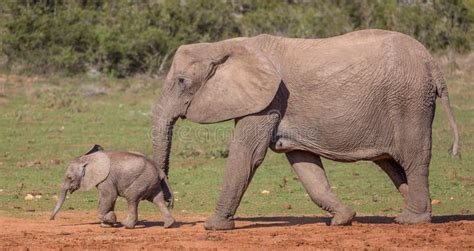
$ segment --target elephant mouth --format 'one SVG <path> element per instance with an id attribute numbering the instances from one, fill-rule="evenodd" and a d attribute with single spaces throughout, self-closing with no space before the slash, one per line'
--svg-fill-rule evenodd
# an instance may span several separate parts
<path id="1" fill-rule="evenodd" d="M 69 189 L 69 191 L 71 194 L 79 189 L 79 186 L 77 185 L 73 186 L 72 185 Z"/>

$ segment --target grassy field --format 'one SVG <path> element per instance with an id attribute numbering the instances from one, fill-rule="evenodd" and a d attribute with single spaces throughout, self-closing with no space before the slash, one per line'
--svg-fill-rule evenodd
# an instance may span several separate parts
<path id="1" fill-rule="evenodd" d="M 28 78 L 2 75 L 0 86 L 0 210 L 9 215 L 23 216 L 51 210 L 55 202 L 53 196 L 57 195 L 64 171 L 69 160 L 84 153 L 94 144 L 101 144 L 107 150 L 125 150 L 138 151 L 150 155 L 151 151 L 150 124 L 150 107 L 159 94 L 161 81 L 138 78 L 123 80 L 93 79 L 86 76 L 73 78 Z M 211 214 L 218 195 L 234 123 L 229 122 L 212 125 L 201 125 L 179 120 L 173 144 L 170 179 L 177 200 L 173 212 Z M 474 214 L 474 84 L 455 78 L 449 78 L 448 85 L 452 105 L 461 133 L 462 159 L 449 157 L 447 150 L 452 143 L 452 134 L 441 107 L 438 107 L 434 123 L 433 140 L 433 156 L 430 169 L 430 185 L 432 198 L 438 200 L 432 208 L 435 215 L 454 214 Z M 269 152 L 244 197 L 238 212 L 241 215 L 283 215 L 322 214 L 323 212 L 312 203 L 283 155 Z M 357 210 L 360 215 L 397 215 L 403 206 L 401 197 L 385 174 L 376 166 L 369 162 L 346 164 L 323 160 L 333 189 L 343 201 Z M 63 210 L 94 210 L 97 206 L 97 190 L 84 193 L 76 192 L 65 203 Z M 142 202 L 140 212 L 158 212 L 151 203 Z M 24 199 L 28 193 L 41 194 L 42 198 L 29 201 Z M 124 200 L 120 199 L 116 210 L 126 210 Z M 270 194 L 261 194 L 266 189 Z"/>

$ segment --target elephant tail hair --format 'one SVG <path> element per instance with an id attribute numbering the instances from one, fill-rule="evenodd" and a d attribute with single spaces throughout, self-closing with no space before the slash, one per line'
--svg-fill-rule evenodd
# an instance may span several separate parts
<path id="1" fill-rule="evenodd" d="M 449 124 L 453 132 L 454 137 L 454 141 L 450 150 L 449 150 L 452 156 L 460 156 L 459 147 L 459 132 L 458 127 L 455 121 L 453 113 L 451 107 L 446 83 L 438 67 L 436 66 L 433 73 L 433 79 L 436 85 L 436 92 L 437 96 L 441 98 L 441 102 L 444 110 L 448 119 Z"/>

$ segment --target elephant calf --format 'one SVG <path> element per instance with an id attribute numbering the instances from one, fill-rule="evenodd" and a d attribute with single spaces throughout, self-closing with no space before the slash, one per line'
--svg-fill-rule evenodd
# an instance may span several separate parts
<path id="1" fill-rule="evenodd" d="M 157 205 L 164 217 L 164 227 L 167 228 L 172 226 L 175 221 L 169 210 L 173 202 L 173 198 L 171 190 L 165 174 L 143 155 L 139 153 L 127 152 L 105 152 L 100 145 L 96 145 L 85 154 L 71 161 L 66 171 L 61 190 L 60 197 L 49 219 L 53 220 L 64 202 L 68 190 L 71 194 L 78 189 L 85 191 L 89 190 L 96 185 L 100 195 L 98 211 L 98 216 L 101 221 L 101 227 L 112 227 L 116 222 L 116 216 L 114 212 L 115 201 L 119 195 L 127 199 L 129 211 L 127 218 L 121 223 L 127 228 L 134 228 L 137 221 L 137 208 L 140 201 L 145 199 Z"/>

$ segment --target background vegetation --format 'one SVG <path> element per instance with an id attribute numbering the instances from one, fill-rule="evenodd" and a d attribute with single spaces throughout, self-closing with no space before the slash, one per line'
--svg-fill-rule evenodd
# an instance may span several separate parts
<path id="1" fill-rule="evenodd" d="M 5 69 L 17 72 L 38 73 L 64 73 L 70 75 L 89 71 L 102 72 L 114 77 L 124 77 L 139 73 L 155 74 L 165 70 L 175 51 L 180 44 L 214 41 L 237 36 L 251 36 L 262 33 L 267 33 L 292 37 L 318 38 L 332 36 L 355 30 L 370 28 L 378 28 L 399 31 L 415 37 L 433 51 L 448 50 L 459 52 L 466 52 L 470 50 L 473 36 L 472 27 L 474 20 L 474 0 L 319 0 L 168 0 L 17 0 L 5 0 L 0 6 L 0 48 L 4 56 Z"/>

